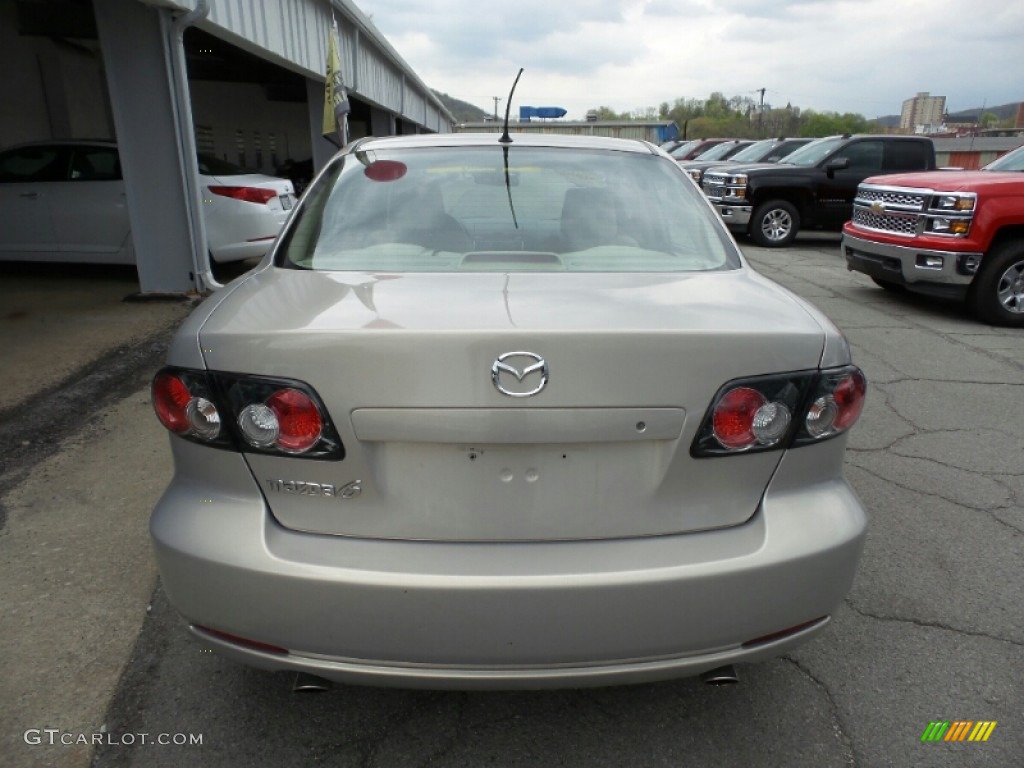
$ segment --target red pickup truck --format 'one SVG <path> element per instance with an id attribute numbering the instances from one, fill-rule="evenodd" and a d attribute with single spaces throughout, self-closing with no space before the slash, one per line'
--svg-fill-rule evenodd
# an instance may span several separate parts
<path id="1" fill-rule="evenodd" d="M 884 289 L 900 289 L 965 300 L 979 319 L 994 325 L 1024 327 L 1024 145 L 975 172 L 950 170 L 871 177 L 859 185 L 851 219 L 843 227 L 842 249 L 849 269 L 865 273 Z"/>

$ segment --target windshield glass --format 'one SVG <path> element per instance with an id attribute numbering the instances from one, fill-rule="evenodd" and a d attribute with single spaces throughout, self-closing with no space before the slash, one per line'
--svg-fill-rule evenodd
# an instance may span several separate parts
<path id="1" fill-rule="evenodd" d="M 769 139 L 756 142 L 744 148 L 730 158 L 736 162 L 759 161 L 774 147 L 776 142 L 772 139 Z"/>
<path id="2" fill-rule="evenodd" d="M 700 140 L 690 140 L 678 146 L 669 153 L 673 157 L 683 157 L 696 147 L 700 142 Z"/>
<path id="3" fill-rule="evenodd" d="M 309 192 L 286 233 L 276 259 L 281 266 L 326 270 L 407 272 L 492 271 L 673 272 L 738 268 L 736 251 L 697 189 L 675 164 L 658 155 L 614 151 L 510 146 L 506 154 L 498 143 L 491 146 L 389 149 L 357 152 L 339 157 Z"/>
<path id="4" fill-rule="evenodd" d="M 716 160 L 730 156 L 730 152 L 736 152 L 737 142 L 726 142 L 714 146 L 705 152 L 693 159 L 703 161 L 712 160 Z"/>
<path id="5" fill-rule="evenodd" d="M 993 171 L 1024 171 L 1024 145 L 997 159 L 985 166 L 982 170 Z"/>
<path id="6" fill-rule="evenodd" d="M 815 166 L 846 140 L 841 137 L 831 137 L 814 141 L 796 150 L 782 159 L 781 163 L 805 166 Z"/>

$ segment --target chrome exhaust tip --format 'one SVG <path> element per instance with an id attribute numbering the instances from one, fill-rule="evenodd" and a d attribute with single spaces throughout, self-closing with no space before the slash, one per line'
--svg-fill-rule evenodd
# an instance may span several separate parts
<path id="1" fill-rule="evenodd" d="M 737 684 L 739 680 L 737 673 L 732 665 L 727 665 L 707 671 L 700 675 L 700 680 L 704 683 L 711 686 L 723 686 Z"/>
<path id="2" fill-rule="evenodd" d="M 330 691 L 333 687 L 333 683 L 326 679 L 304 672 L 297 672 L 294 681 L 292 689 L 293 693 L 304 692 L 321 692 Z"/>

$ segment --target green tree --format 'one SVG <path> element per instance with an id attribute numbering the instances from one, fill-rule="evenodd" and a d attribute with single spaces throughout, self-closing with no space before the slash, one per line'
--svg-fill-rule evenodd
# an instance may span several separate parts
<path id="1" fill-rule="evenodd" d="M 679 126 L 681 135 L 688 138 L 709 137 L 756 138 L 780 136 L 818 137 L 848 133 L 882 132 L 882 126 L 855 113 L 819 112 L 801 109 L 790 104 L 777 109 L 765 104 L 761 113 L 759 103 L 747 95 L 726 96 L 717 90 L 704 99 L 676 97 L 672 102 L 664 101 L 657 106 L 636 108 L 630 112 L 619 113 L 607 106 L 598 107 L 595 111 L 599 120 L 672 120 Z M 986 119 L 993 125 L 998 123 L 998 116 L 987 112 L 982 118 L 983 124 Z"/>
<path id="2" fill-rule="evenodd" d="M 596 112 L 598 120 L 605 121 L 613 121 L 628 120 L 632 119 L 629 112 L 622 113 L 618 113 L 610 107 L 606 106 L 601 106 L 589 111 Z"/>
<path id="3" fill-rule="evenodd" d="M 817 112 L 808 110 L 802 113 L 800 122 L 799 135 L 805 137 L 820 137 L 839 134 L 869 132 L 871 125 L 862 115 L 850 113 L 840 114 L 833 112 Z"/>

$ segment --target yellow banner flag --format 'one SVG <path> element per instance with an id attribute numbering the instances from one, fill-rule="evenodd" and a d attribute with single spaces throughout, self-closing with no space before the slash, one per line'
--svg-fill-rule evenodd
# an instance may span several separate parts
<path id="1" fill-rule="evenodd" d="M 340 146 L 346 143 L 346 116 L 351 110 L 348 96 L 343 84 L 339 46 L 336 29 L 332 29 L 329 33 L 329 38 L 322 133 L 329 138 L 337 142 Z"/>

